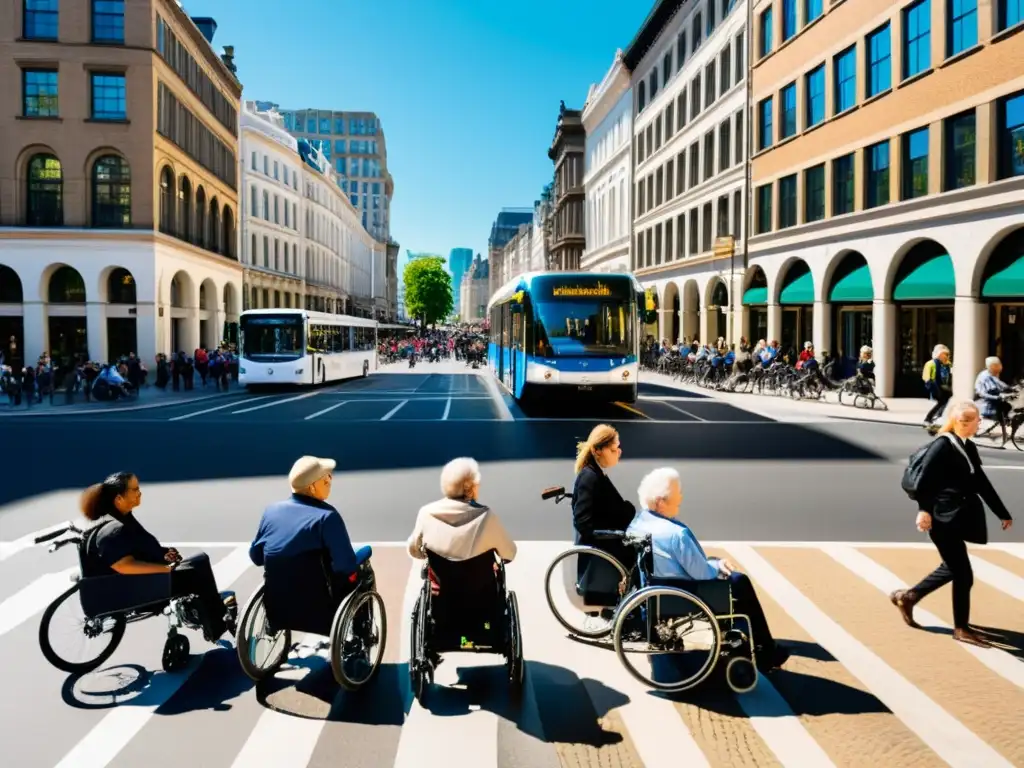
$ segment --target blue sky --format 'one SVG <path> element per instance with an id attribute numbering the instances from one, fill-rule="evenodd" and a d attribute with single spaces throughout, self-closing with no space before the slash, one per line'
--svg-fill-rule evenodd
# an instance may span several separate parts
<path id="1" fill-rule="evenodd" d="M 448 254 L 452 247 L 468 247 L 485 255 L 490 226 L 501 207 L 530 207 L 554 171 L 546 153 L 553 136 L 560 98 L 571 108 L 582 108 L 589 85 L 601 79 L 611 64 L 616 48 L 626 48 L 653 4 L 650 0 L 291 0 L 185 0 L 184 7 L 191 16 L 213 16 L 219 23 L 213 46 L 234 45 L 245 98 L 275 101 L 285 107 L 375 111 L 382 121 L 395 188 L 392 210 L 392 233 L 403 249 Z"/>

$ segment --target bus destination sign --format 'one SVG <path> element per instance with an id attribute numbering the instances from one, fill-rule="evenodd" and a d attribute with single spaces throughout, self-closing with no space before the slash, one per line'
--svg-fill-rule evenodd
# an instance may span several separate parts
<path id="1" fill-rule="evenodd" d="M 562 297 L 566 298 L 577 297 L 608 297 L 612 295 L 611 287 L 599 281 L 594 285 L 568 285 L 554 286 L 551 294 L 555 297 Z"/>

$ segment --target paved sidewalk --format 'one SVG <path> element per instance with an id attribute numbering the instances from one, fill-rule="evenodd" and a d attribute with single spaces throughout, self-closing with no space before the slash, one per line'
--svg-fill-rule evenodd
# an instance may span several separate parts
<path id="1" fill-rule="evenodd" d="M 169 388 L 162 390 L 152 385 L 144 387 L 136 398 L 128 401 L 123 400 L 110 402 L 86 401 L 82 392 L 75 392 L 73 401 L 69 404 L 63 391 L 56 392 L 52 399 L 44 397 L 42 403 L 35 403 L 30 407 L 26 406 L 24 398 L 21 405 L 16 407 L 8 405 L 6 398 L 0 401 L 0 418 L 12 418 L 38 416 L 55 416 L 126 412 L 153 409 L 188 403 L 196 403 L 217 398 L 245 393 L 245 389 L 232 381 L 227 391 L 217 392 L 212 384 L 204 389 L 200 386 L 190 391 L 180 390 L 175 392 Z"/>
<path id="2" fill-rule="evenodd" d="M 828 392 L 822 400 L 799 400 L 783 396 L 720 392 L 693 386 L 683 385 L 667 376 L 644 371 L 640 376 L 641 382 L 665 386 L 715 399 L 747 411 L 775 419 L 795 419 L 818 418 L 872 422 L 921 427 L 924 416 L 930 408 L 930 402 L 924 398 L 890 398 L 885 400 L 887 411 L 878 404 L 874 410 L 866 408 L 841 405 L 835 392 Z"/>

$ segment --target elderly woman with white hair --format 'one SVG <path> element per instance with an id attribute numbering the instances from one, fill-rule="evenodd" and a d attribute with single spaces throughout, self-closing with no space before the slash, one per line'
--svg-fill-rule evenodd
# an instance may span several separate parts
<path id="1" fill-rule="evenodd" d="M 933 350 L 931 359 L 925 364 L 922 370 L 922 378 L 927 394 L 934 404 L 925 417 L 924 426 L 933 434 L 937 432 L 939 427 L 936 422 L 942 415 L 952 395 L 952 382 L 950 356 L 950 349 L 942 344 L 937 344 Z"/>
<path id="2" fill-rule="evenodd" d="M 660 579 L 680 579 L 689 582 L 683 588 L 700 598 L 701 583 L 721 579 L 729 580 L 736 612 L 749 616 L 758 667 L 764 672 L 782 666 L 789 657 L 789 651 L 774 640 L 755 590 L 748 577 L 742 573 L 728 560 L 707 556 L 691 529 L 678 519 L 682 497 L 679 473 L 670 468 L 659 468 L 644 477 L 638 490 L 641 508 L 627 530 L 631 534 L 651 537 L 654 565 L 654 576 Z"/>
<path id="3" fill-rule="evenodd" d="M 418 514 L 414 530 L 408 542 L 408 550 L 411 556 L 418 559 L 426 559 L 427 550 L 450 561 L 466 561 L 492 550 L 505 562 L 513 562 L 518 549 L 496 514 L 478 501 L 481 477 L 478 463 L 473 458 L 456 458 L 445 465 L 441 473 L 441 489 L 444 497 L 421 508 Z"/>
<path id="4" fill-rule="evenodd" d="M 1011 388 L 999 378 L 1003 368 L 1000 358 L 991 355 L 984 362 L 985 367 L 978 375 L 975 382 L 975 389 L 976 403 L 983 419 L 991 419 L 994 423 L 985 431 L 991 431 L 994 427 L 999 425 L 999 420 L 1002 414 L 1008 414 L 1011 409 L 1010 403 L 1003 400 L 1001 396 Z"/>

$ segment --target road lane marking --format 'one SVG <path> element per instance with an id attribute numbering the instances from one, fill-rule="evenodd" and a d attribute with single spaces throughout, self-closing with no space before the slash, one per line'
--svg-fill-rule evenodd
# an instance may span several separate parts
<path id="1" fill-rule="evenodd" d="M 516 421 L 509 407 L 495 378 L 491 375 L 489 371 L 486 371 L 482 374 L 478 374 L 477 378 L 482 381 L 484 387 L 490 394 L 492 400 L 497 408 L 499 421 Z"/>
<path id="2" fill-rule="evenodd" d="M 757 685 L 752 691 L 736 696 L 736 700 L 748 718 L 750 724 L 783 766 L 836 768 L 833 762 L 805 728 L 790 706 L 766 676 L 759 674 Z"/>
<path id="3" fill-rule="evenodd" d="M 282 400 L 264 404 L 232 412 L 231 415 L 235 415 L 247 413 L 287 403 L 310 398 L 322 393 L 315 390 L 315 392 L 309 392 Z"/>
<path id="4" fill-rule="evenodd" d="M 239 405 L 241 401 L 235 401 L 230 403 L 170 418 L 168 421 L 178 421 L 187 419 L 213 412 L 233 407 Z M 250 398 L 246 398 L 244 402 L 251 403 L 269 399 L 275 395 L 265 395 L 260 397 Z"/>
<path id="5" fill-rule="evenodd" d="M 735 543 L 728 548 L 753 580 L 781 606 L 817 643 L 834 657 L 938 756 L 953 768 L 1010 768 L 1011 763 L 844 629 L 801 592 L 750 546 Z"/>
<path id="6" fill-rule="evenodd" d="M 41 612 L 60 595 L 72 586 L 71 576 L 78 568 L 69 568 L 59 572 L 47 574 L 38 578 L 16 593 L 0 603 L 0 636 L 3 636 L 37 614 Z"/>
<path id="7" fill-rule="evenodd" d="M 70 522 L 62 522 L 34 532 L 24 535 L 13 541 L 0 542 L 0 562 L 24 550 L 35 546 L 35 539 L 39 537 L 67 527 Z M 48 546 L 52 542 L 46 542 Z"/>
<path id="8" fill-rule="evenodd" d="M 448 418 L 450 411 L 452 402 L 452 398 L 450 396 L 447 400 L 444 412 L 441 420 L 445 422 Z"/>
<path id="9" fill-rule="evenodd" d="M 877 562 L 853 547 L 846 545 L 825 545 L 820 549 L 857 576 L 877 588 L 886 595 L 909 586 L 893 573 Z M 993 672 L 1019 687 L 1024 688 L 1024 665 L 1013 656 L 997 648 L 983 648 L 958 642 L 960 647 L 969 653 Z M 923 626 L 932 626 L 952 631 L 951 626 L 935 615 L 918 606 L 914 610 L 914 618 Z"/>
<path id="10" fill-rule="evenodd" d="M 645 419 L 652 420 L 652 417 L 634 407 L 633 407 L 622 402 L 617 401 L 613 404 L 629 412 L 639 416 Z"/>
<path id="11" fill-rule="evenodd" d="M 677 406 L 670 402 L 666 401 L 660 401 L 662 405 L 664 405 L 678 412 L 690 417 L 699 422 L 706 422 L 706 420 Z"/>
<path id="12" fill-rule="evenodd" d="M 1024 578 L 1018 576 L 1010 571 L 975 556 L 971 556 L 971 562 L 974 573 L 977 579 L 1020 601 L 1024 601 Z"/>
<path id="13" fill-rule="evenodd" d="M 346 400 L 341 402 L 323 409 L 305 417 L 304 420 L 311 420 L 317 417 L 325 414 L 343 406 L 352 401 Z"/>
<path id="14" fill-rule="evenodd" d="M 147 705 L 129 705 L 110 710 L 65 756 L 55 768 L 105 768 L 141 731 L 157 710 L 173 697 L 201 665 L 194 662 L 180 674 L 153 674 L 146 692 Z M 236 581 L 252 566 L 246 546 L 233 551 L 214 565 L 213 570 L 219 588 L 226 589 Z"/>
<path id="15" fill-rule="evenodd" d="M 410 401 L 407 399 L 402 401 L 381 418 L 380 421 L 384 421 L 388 420 L 403 407 Z"/>

